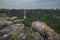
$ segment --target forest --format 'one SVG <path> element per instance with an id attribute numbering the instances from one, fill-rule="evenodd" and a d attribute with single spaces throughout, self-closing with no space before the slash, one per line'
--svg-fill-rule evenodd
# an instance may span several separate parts
<path id="1" fill-rule="evenodd" d="M 24 9 L 0 9 L 0 18 L 2 15 L 2 17 L 6 16 L 7 14 L 7 16 L 11 17 L 15 16 L 19 19 L 23 19 L 25 20 L 23 21 L 25 22 L 24 23 L 27 28 L 31 28 L 31 22 L 36 21 L 41 21 L 47 23 L 49 27 L 50 26 L 52 29 L 56 30 L 54 31 L 60 34 L 60 9 L 25 9 L 26 12 L 26 17 L 28 18 L 25 19 L 24 18 Z M 3 15 L 4 15 L 5 16 L 3 16 Z M 1 26 L 1 25 L 0 24 L 0 26 Z M 5 15 L 5 14 L 6 14 L 6 15 Z"/>

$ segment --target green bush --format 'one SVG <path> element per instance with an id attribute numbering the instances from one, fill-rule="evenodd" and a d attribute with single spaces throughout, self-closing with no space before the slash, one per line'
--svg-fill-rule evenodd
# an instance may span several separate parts
<path id="1" fill-rule="evenodd" d="M 6 27 L 10 25 L 6 23 L 0 23 L 0 30 L 5 27 Z"/>

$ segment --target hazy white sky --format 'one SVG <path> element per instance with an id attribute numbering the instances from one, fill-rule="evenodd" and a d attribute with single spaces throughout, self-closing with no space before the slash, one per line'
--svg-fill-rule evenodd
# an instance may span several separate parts
<path id="1" fill-rule="evenodd" d="M 32 8 L 30 9 L 39 8 L 45 8 L 43 9 L 48 8 L 60 8 L 60 0 L 0 0 L 0 8 L 14 8 L 12 9 L 17 8 L 21 8 L 19 9 L 23 8 L 25 9 L 29 9 Z"/>

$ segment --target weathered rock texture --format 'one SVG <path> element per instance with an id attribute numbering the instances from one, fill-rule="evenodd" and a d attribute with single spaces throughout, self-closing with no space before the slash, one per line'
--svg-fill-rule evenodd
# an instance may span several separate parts
<path id="1" fill-rule="evenodd" d="M 46 23 L 38 21 L 32 22 L 32 28 L 31 29 L 25 28 L 23 23 L 19 23 L 22 22 L 19 20 L 15 21 L 18 22 L 18 23 L 10 25 L 10 26 L 2 28 L 0 31 L 0 40 L 60 40 L 60 35 L 59 35 L 55 32 L 54 32 L 53 28 L 52 30 L 49 26 L 48 27 Z M 21 22 L 19 22 L 19 21 L 20 21 Z"/>
<path id="2" fill-rule="evenodd" d="M 22 31 L 23 28 L 24 30 L 24 24 L 15 24 L 13 25 L 9 26 L 11 27 L 6 27 L 1 30 L 0 31 L 0 40 L 9 40 L 9 38 L 13 37 L 11 36 L 16 34 L 21 31 Z"/>
<path id="3" fill-rule="evenodd" d="M 32 24 L 33 30 L 34 28 L 37 32 L 41 33 L 40 34 L 44 39 L 45 40 L 60 40 L 59 37 L 60 36 L 56 33 L 55 33 L 53 29 L 49 28 L 49 26 L 47 26 L 47 24 L 43 22 L 37 21 L 33 22 Z"/>

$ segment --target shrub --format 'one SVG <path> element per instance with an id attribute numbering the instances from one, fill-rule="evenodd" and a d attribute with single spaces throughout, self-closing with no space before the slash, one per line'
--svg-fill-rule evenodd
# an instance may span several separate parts
<path id="1" fill-rule="evenodd" d="M 4 23 L 0 23 L 0 30 L 5 27 L 9 26 L 11 24 Z"/>

